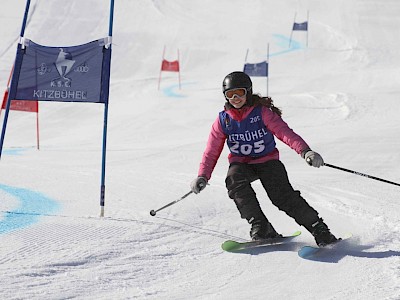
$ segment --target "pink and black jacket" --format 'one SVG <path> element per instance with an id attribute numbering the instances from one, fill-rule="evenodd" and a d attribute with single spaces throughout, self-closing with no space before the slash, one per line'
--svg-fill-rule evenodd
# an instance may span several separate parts
<path id="1" fill-rule="evenodd" d="M 279 160 L 279 152 L 276 146 L 274 136 L 286 144 L 300 155 L 303 151 L 309 148 L 306 142 L 287 125 L 280 116 L 264 106 L 259 105 L 257 106 L 246 106 L 239 110 L 235 109 L 231 109 L 220 112 L 211 129 L 206 147 L 200 165 L 198 175 L 206 178 L 209 180 L 222 151 L 226 140 L 230 153 L 228 157 L 230 163 L 244 163 L 253 164 L 262 163 L 271 160 Z"/>

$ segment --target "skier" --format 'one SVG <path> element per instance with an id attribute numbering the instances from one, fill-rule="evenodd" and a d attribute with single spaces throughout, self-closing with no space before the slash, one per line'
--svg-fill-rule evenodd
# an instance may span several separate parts
<path id="1" fill-rule="evenodd" d="M 220 112 L 212 127 L 199 169 L 198 176 L 191 182 L 191 191 L 197 194 L 205 188 L 209 180 L 226 141 L 230 151 L 228 158 L 230 164 L 225 181 L 229 197 L 234 201 L 241 216 L 251 224 L 250 237 L 254 240 L 273 238 L 280 236 L 276 231 L 263 212 L 251 184 L 254 180 L 260 180 L 272 203 L 291 217 L 300 225 L 304 226 L 314 237 L 317 244 L 323 246 L 336 242 L 337 238 L 331 233 L 328 227 L 318 215 L 317 211 L 311 207 L 301 195 L 299 191 L 294 190 L 289 181 L 285 167 L 279 159 L 279 154 L 274 137 L 275 136 L 302 156 L 310 166 L 320 168 L 324 163 L 322 157 L 316 152 L 311 150 L 307 143 L 284 122 L 281 117 L 282 111 L 274 106 L 271 98 L 252 93 L 252 81 L 246 73 L 236 71 L 229 74 L 223 79 L 223 91 L 226 101 L 224 110 Z"/>

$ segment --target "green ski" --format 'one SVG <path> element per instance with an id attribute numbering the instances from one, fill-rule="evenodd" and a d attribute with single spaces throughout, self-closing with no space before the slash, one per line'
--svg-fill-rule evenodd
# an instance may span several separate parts
<path id="1" fill-rule="evenodd" d="M 301 231 L 297 231 L 292 234 L 293 235 L 261 240 L 254 241 L 240 242 L 229 240 L 225 241 L 221 246 L 224 251 L 232 252 L 236 252 L 242 250 L 248 249 L 265 246 L 272 245 L 283 244 L 289 242 L 301 234 Z"/>

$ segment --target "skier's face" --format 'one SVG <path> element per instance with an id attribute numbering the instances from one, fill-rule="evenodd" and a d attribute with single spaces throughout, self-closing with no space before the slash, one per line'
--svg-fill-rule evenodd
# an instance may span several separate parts
<path id="1" fill-rule="evenodd" d="M 233 89 L 225 92 L 225 95 L 231 105 L 237 109 L 242 107 L 246 102 L 246 100 L 247 90 L 244 88 L 239 88 L 237 89 Z"/>
<path id="2" fill-rule="evenodd" d="M 229 99 L 229 103 L 235 108 L 238 109 L 242 107 L 246 102 L 246 95 L 240 97 L 236 95 L 233 98 Z"/>

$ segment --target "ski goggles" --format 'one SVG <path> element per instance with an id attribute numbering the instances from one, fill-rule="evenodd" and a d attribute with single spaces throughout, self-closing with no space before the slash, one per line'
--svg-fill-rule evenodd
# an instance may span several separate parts
<path id="1" fill-rule="evenodd" d="M 235 96 L 240 97 L 246 96 L 247 94 L 247 89 L 245 88 L 239 88 L 235 89 L 232 89 L 227 91 L 226 90 L 224 94 L 225 96 L 228 100 L 232 100 Z"/>

